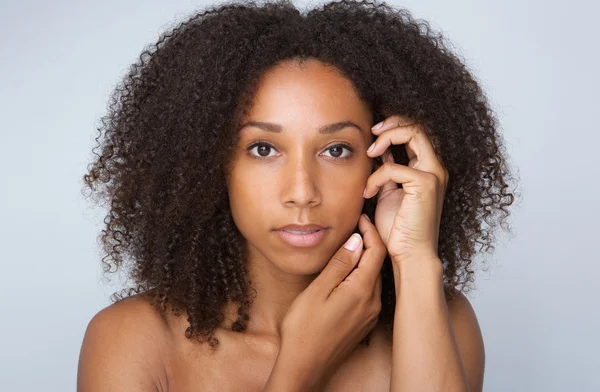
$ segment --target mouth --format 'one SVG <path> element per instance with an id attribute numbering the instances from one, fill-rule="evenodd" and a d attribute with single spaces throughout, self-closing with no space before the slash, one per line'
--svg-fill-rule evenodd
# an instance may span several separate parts
<path id="1" fill-rule="evenodd" d="M 294 234 L 298 234 L 302 235 L 314 233 L 320 230 L 307 231 L 303 231 L 289 230 L 281 230 L 286 232 Z"/>
<path id="2" fill-rule="evenodd" d="M 323 239 L 328 229 L 324 228 L 310 231 L 284 230 L 280 229 L 275 231 L 283 241 L 287 243 L 292 246 L 299 247 L 311 247 L 315 246 L 320 243 Z"/>

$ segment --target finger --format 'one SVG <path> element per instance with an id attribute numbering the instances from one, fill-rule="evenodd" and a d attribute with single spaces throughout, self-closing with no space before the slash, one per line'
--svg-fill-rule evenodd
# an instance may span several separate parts
<path id="1" fill-rule="evenodd" d="M 392 144 L 396 145 L 405 144 L 407 153 L 410 160 L 409 167 L 413 167 L 436 174 L 442 183 L 444 178 L 444 168 L 442 163 L 434 149 L 432 141 L 420 124 L 412 124 L 393 128 L 382 131 L 378 131 L 379 136 L 374 142 L 372 150 L 366 153 L 373 158 L 378 156 L 388 149 Z"/>
<path id="2" fill-rule="evenodd" d="M 361 256 L 357 267 L 345 280 L 350 281 L 356 279 L 360 279 L 363 285 L 371 285 L 368 287 L 374 287 L 377 276 L 380 272 L 387 252 L 387 249 L 380 236 L 375 225 L 363 214 L 359 220 L 358 226 L 363 236 L 365 248 Z"/>
<path id="3" fill-rule="evenodd" d="M 365 249 L 362 254 L 357 268 L 359 268 L 372 270 L 376 272 L 370 272 L 374 281 L 376 275 L 380 270 L 387 251 L 387 249 L 375 225 L 363 214 L 359 220 L 358 227 L 362 234 Z M 362 263 L 365 258 L 378 260 L 374 263 L 371 262 L 367 263 Z M 377 263 L 380 265 L 372 265 Z"/>
<path id="4" fill-rule="evenodd" d="M 402 126 L 415 124 L 417 122 L 407 117 L 402 116 L 395 114 L 396 115 L 391 115 L 387 117 L 380 123 L 376 124 L 371 128 L 373 133 L 376 135 L 378 135 L 383 132 L 392 128 Z"/>
<path id="5" fill-rule="evenodd" d="M 324 298 L 327 298 L 336 287 L 344 280 L 357 264 L 362 253 L 363 240 L 359 233 L 353 233 L 346 242 L 334 255 L 319 275 L 315 278 L 311 284 L 317 291 L 321 293 Z"/>
<path id="6" fill-rule="evenodd" d="M 391 180 L 397 183 L 401 183 L 405 192 L 412 195 L 417 188 L 413 185 L 418 184 L 428 188 L 434 188 L 441 185 L 438 178 L 434 174 L 399 164 L 387 162 L 370 175 L 365 186 L 364 198 L 369 198 L 374 196 L 382 186 Z"/>
<path id="7" fill-rule="evenodd" d="M 381 186 L 378 192 L 378 202 L 386 196 L 390 192 L 394 191 L 398 189 L 398 183 L 390 180 Z M 382 157 L 382 161 L 385 165 L 386 162 L 395 163 L 392 152 L 388 149 L 384 153 Z"/>
<path id="8" fill-rule="evenodd" d="M 381 246 L 386 247 L 380 237 L 376 227 L 365 214 L 361 214 L 358 223 L 358 227 L 362 235 L 365 251 L 376 248 Z"/>

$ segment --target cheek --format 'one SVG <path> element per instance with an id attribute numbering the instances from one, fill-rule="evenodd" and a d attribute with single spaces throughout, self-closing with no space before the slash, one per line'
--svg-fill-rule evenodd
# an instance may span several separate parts
<path id="1" fill-rule="evenodd" d="M 361 196 L 368 176 L 366 174 L 362 176 L 352 175 L 331 177 L 333 178 L 327 182 L 329 207 L 338 210 L 338 216 L 346 217 L 350 220 L 354 220 L 358 219 L 364 204 L 365 199 Z"/>
<path id="2" fill-rule="evenodd" d="M 228 185 L 230 209 L 235 223 L 242 233 L 247 228 L 256 227 L 264 220 L 259 218 L 266 213 L 262 210 L 266 208 L 272 203 L 268 199 L 272 195 L 266 193 L 272 188 L 273 184 L 269 184 L 265 178 L 251 173 L 233 172 Z"/>

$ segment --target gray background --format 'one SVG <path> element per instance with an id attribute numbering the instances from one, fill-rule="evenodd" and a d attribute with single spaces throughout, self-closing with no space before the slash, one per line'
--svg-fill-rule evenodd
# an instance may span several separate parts
<path id="1" fill-rule="evenodd" d="M 444 32 L 484 86 L 499 117 L 513 164 L 519 168 L 522 202 L 512 210 L 513 237 L 505 235 L 488 263 L 489 270 L 478 275 L 478 289 L 470 295 L 483 331 L 487 356 L 485 391 L 600 391 L 598 348 L 600 322 L 595 287 L 600 271 L 595 244 L 599 217 L 598 152 L 598 108 L 598 63 L 597 2 L 515 1 L 390 1 L 389 3 L 408 7 L 416 17 L 425 19 Z M 0 165 L 1 177 L 0 368 L 0 384 L 5 391 L 74 391 L 79 350 L 86 324 L 97 311 L 109 304 L 108 296 L 122 284 L 117 279 L 108 284 L 101 280 L 100 249 L 96 242 L 105 211 L 88 207 L 80 193 L 81 177 L 90 158 L 97 121 L 105 111 L 109 93 L 146 44 L 154 42 L 160 32 L 204 3 L 187 1 L 102 1 L 2 2 L 0 8 Z"/>

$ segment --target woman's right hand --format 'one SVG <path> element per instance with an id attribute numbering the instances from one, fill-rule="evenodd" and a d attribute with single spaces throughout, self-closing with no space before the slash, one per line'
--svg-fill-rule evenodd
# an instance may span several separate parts
<path id="1" fill-rule="evenodd" d="M 381 307 L 381 269 L 387 250 L 375 226 L 362 214 L 357 225 L 364 238 L 365 251 L 363 251 L 363 239 L 357 234 L 353 234 L 345 245 L 340 248 L 317 277 L 292 303 L 282 323 L 280 356 L 289 356 L 293 367 L 310 380 L 303 380 L 310 385 L 316 385 L 322 377 L 337 368 L 363 338 L 376 326 Z M 358 240 L 354 251 L 346 248 L 353 238 Z"/>

